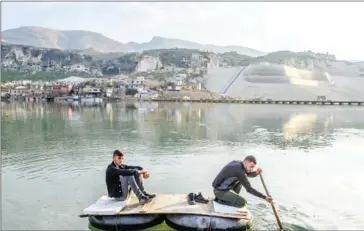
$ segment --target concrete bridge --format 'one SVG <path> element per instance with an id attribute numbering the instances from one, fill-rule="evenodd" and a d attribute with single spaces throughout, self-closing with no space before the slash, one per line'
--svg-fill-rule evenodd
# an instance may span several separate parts
<path id="1" fill-rule="evenodd" d="M 188 99 L 163 99 L 155 98 L 157 99 L 152 99 L 149 101 L 168 102 L 188 102 L 209 103 L 220 103 L 241 104 L 269 104 L 290 105 L 349 105 L 364 106 L 364 101 L 320 101 L 298 100 L 256 100 L 222 99 L 199 99 L 194 100 Z"/>

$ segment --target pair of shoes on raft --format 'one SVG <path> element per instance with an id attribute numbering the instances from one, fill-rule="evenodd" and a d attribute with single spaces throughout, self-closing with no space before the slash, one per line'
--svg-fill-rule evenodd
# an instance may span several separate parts
<path id="1" fill-rule="evenodd" d="M 139 200 L 139 204 L 141 204 L 142 205 L 152 201 L 156 196 L 156 194 L 151 194 L 144 192 L 142 196 L 141 196 Z"/>
<path id="2" fill-rule="evenodd" d="M 189 205 L 193 205 L 197 203 L 202 203 L 206 204 L 210 201 L 206 199 L 202 196 L 201 192 L 197 193 L 199 194 L 191 193 L 189 193 L 187 197 L 187 201 Z"/>

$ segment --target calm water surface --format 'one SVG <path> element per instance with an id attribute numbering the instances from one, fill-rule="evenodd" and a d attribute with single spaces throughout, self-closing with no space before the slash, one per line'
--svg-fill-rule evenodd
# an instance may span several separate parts
<path id="1" fill-rule="evenodd" d="M 126 163 L 140 164 L 150 171 L 153 177 L 144 183 L 150 191 L 161 193 L 188 193 L 193 191 L 212 196 L 211 182 L 220 169 L 231 160 L 243 159 L 245 155 L 252 154 L 257 156 L 259 165 L 263 168 L 266 184 L 274 199 L 285 227 L 292 230 L 303 229 L 364 229 L 364 191 L 362 162 L 364 164 L 364 109 L 356 107 L 327 107 L 263 105 L 173 104 L 142 103 L 113 105 L 107 104 L 97 107 L 89 107 L 31 104 L 1 104 L 2 197 L 2 229 L 52 229 L 87 230 L 87 219 L 77 218 L 81 211 L 106 192 L 104 177 L 105 168 L 110 163 L 113 150 L 120 149 L 126 152 Z M 250 209 L 254 216 L 254 224 L 257 230 L 277 228 L 270 205 L 242 190 L 242 194 L 248 199 Z M 265 192 L 258 177 L 250 180 L 258 190 Z"/>

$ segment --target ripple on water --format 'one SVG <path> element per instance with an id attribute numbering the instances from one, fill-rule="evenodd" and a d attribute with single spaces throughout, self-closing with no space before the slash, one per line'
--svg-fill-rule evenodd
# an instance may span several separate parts
<path id="1" fill-rule="evenodd" d="M 275 206 L 280 220 L 285 231 L 286 230 L 313 230 L 314 228 L 310 224 L 304 217 L 310 217 L 303 213 L 299 213 L 293 209 L 289 209 L 284 206 L 276 204 L 275 202 Z M 254 205 L 250 205 L 249 208 L 254 216 L 254 227 L 258 230 L 275 230 L 279 228 L 271 206 L 266 203 L 254 203 Z"/>
<path id="2" fill-rule="evenodd" d="M 144 122 L 138 113 L 131 113 L 117 107 L 113 111 L 114 116 L 108 116 L 108 112 L 85 108 L 78 113 L 78 117 L 67 118 L 63 116 L 61 107 L 54 110 L 45 109 L 46 119 L 33 114 L 19 116 L 12 121 L 2 122 L 2 130 L 7 130 L 2 137 L 3 185 L 4 211 L 3 216 L 4 228 L 11 229 L 82 229 L 87 228 L 87 219 L 75 219 L 76 215 L 105 192 L 104 172 L 106 167 L 111 161 L 112 151 L 117 148 L 126 153 L 126 162 L 132 164 L 140 164 L 151 172 L 152 180 L 144 182 L 149 190 L 160 193 L 186 193 L 192 191 L 200 191 L 205 195 L 212 196 L 211 182 L 221 168 L 232 159 L 240 159 L 248 153 L 257 156 L 265 172 L 265 176 L 273 195 L 284 228 L 289 230 L 336 229 L 353 229 L 364 228 L 360 204 L 363 200 L 363 188 L 355 177 L 362 174 L 363 155 L 360 155 L 364 134 L 362 130 L 349 128 L 357 124 L 362 127 L 363 119 L 353 119 L 351 124 L 335 121 L 333 127 L 324 131 L 320 128 L 303 132 L 299 129 L 286 129 L 293 140 L 287 141 L 284 136 L 282 128 L 295 110 L 285 110 L 274 112 L 279 116 L 272 120 L 270 115 L 259 114 L 254 110 L 244 110 L 245 105 L 227 106 L 241 109 L 241 113 L 235 117 L 238 121 L 241 114 L 246 114 L 243 121 L 239 122 L 216 113 L 220 106 L 214 106 L 216 110 L 205 110 L 204 116 L 192 120 L 183 114 L 182 122 L 178 122 L 170 115 Z M 268 204 L 251 196 L 243 190 L 241 194 L 247 197 L 249 209 L 253 212 L 256 230 L 276 229 L 277 225 L 272 209 Z M 350 164 L 344 166 L 344 175 L 341 171 L 343 157 L 351 160 Z M 263 192 L 258 179 L 251 179 L 252 185 Z M 323 122 L 317 119 L 315 126 L 323 126 Z M 16 141 L 18 137 L 22 142 Z"/>

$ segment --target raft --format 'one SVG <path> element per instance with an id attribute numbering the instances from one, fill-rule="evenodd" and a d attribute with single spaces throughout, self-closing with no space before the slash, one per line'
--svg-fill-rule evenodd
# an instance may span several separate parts
<path id="1" fill-rule="evenodd" d="M 252 217 L 249 211 L 245 207 L 240 209 L 235 207 L 220 204 L 210 199 L 208 204 L 197 204 L 192 206 L 197 206 L 201 208 L 195 208 L 198 212 L 195 214 L 172 214 L 166 215 L 165 220 L 167 225 L 174 229 L 179 230 L 227 230 L 232 231 L 249 229 L 252 225 Z M 210 213 L 206 212 L 210 210 Z"/>
<path id="2" fill-rule="evenodd" d="M 166 215 L 165 221 L 167 225 L 174 229 L 179 230 L 220 230 L 239 231 L 243 230 L 248 229 L 252 226 L 252 217 L 249 211 L 245 208 L 239 209 L 240 213 L 238 213 L 238 208 L 230 206 L 223 205 L 216 202 L 212 201 L 213 210 L 219 214 L 210 215 L 196 214 L 174 214 Z M 205 206 L 207 207 L 211 207 L 211 201 Z M 238 215 L 235 217 L 230 217 L 226 215 Z"/>
<path id="3" fill-rule="evenodd" d="M 154 200 L 144 205 L 140 205 L 135 197 L 130 198 L 125 201 L 116 201 L 115 199 L 104 196 L 83 211 L 83 216 L 88 216 L 90 225 L 96 228 L 104 230 L 139 230 L 153 227 L 165 221 L 167 225 L 176 230 L 199 230 L 203 229 L 214 230 L 229 230 L 231 231 L 249 229 L 252 223 L 252 217 L 249 211 L 245 207 L 238 210 L 238 208 L 220 204 L 210 199 L 207 204 L 201 203 L 197 203 L 194 205 L 189 205 L 187 201 L 187 195 L 181 194 L 162 194 L 157 196 Z"/>

